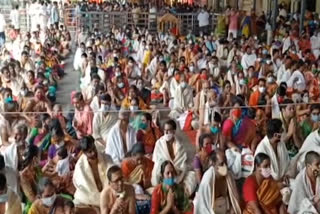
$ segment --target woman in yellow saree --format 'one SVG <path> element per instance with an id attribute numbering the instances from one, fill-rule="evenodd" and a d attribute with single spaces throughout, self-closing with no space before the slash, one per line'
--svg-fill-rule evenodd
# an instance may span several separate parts
<path id="1" fill-rule="evenodd" d="M 282 202 L 282 197 L 280 192 L 280 188 L 277 182 L 273 180 L 271 176 L 270 159 L 268 155 L 261 153 L 256 155 L 254 162 L 255 169 L 252 175 L 247 178 L 243 186 L 243 197 L 246 204 L 243 214 L 282 214 L 286 213 L 285 208 Z"/>
<path id="2" fill-rule="evenodd" d="M 154 163 L 149 159 L 144 156 L 145 153 L 143 144 L 139 143 L 138 143 L 133 146 L 133 147 L 129 154 L 130 157 L 125 158 L 122 162 L 121 166 L 124 178 L 131 184 L 138 184 L 145 189 L 149 188 L 151 185 L 151 177 Z"/>

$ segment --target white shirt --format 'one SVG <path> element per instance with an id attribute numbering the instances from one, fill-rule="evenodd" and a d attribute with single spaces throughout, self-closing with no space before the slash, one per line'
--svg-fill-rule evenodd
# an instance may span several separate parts
<path id="1" fill-rule="evenodd" d="M 10 18 L 13 26 L 14 26 L 15 29 L 20 29 L 20 21 L 19 10 L 15 10 L 17 9 L 13 10 L 12 10 L 10 14 Z"/>
<path id="2" fill-rule="evenodd" d="M 241 61 L 241 65 L 245 71 L 246 70 L 249 68 L 249 67 L 254 65 L 257 58 L 255 54 L 251 54 L 249 55 L 246 53 L 245 53 L 242 58 Z"/>
<path id="3" fill-rule="evenodd" d="M 199 22 L 199 27 L 203 27 L 209 25 L 209 13 L 205 11 L 203 11 L 199 13 L 197 18 Z"/>
<path id="4" fill-rule="evenodd" d="M 5 30 L 5 28 L 6 22 L 4 17 L 3 14 L 0 14 L 0 32 L 4 32 Z"/>
<path id="5" fill-rule="evenodd" d="M 306 89 L 306 84 L 305 79 L 302 73 L 298 70 L 294 71 L 293 73 L 287 82 L 288 87 L 290 87 L 297 90 L 302 92 L 302 91 Z"/>

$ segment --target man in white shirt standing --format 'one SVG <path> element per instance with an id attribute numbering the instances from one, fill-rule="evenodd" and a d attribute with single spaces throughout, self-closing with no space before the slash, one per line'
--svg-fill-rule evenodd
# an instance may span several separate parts
<path id="1" fill-rule="evenodd" d="M 11 22 L 14 27 L 15 30 L 18 34 L 20 30 L 20 20 L 19 7 L 17 4 L 11 12 L 10 15 Z"/>
<path id="2" fill-rule="evenodd" d="M 0 49 L 4 46 L 6 37 L 5 36 L 5 28 L 6 22 L 1 10 L 0 8 Z"/>
<path id="3" fill-rule="evenodd" d="M 201 32 L 204 34 L 207 34 L 209 25 L 209 19 L 210 15 L 209 14 L 205 9 L 206 8 L 202 8 L 200 13 L 199 13 L 197 18 L 199 23 L 200 31 Z"/>

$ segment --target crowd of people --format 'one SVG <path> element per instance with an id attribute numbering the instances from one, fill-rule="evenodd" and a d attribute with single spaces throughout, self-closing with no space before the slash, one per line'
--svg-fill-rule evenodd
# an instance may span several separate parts
<path id="1" fill-rule="evenodd" d="M 0 60 L 1 69 L 0 108 L 0 213 L 13 214 L 85 213 L 90 214 L 181 213 L 185 214 L 266 213 L 277 214 L 320 213 L 320 206 L 320 77 L 320 31 L 319 18 L 314 14 L 307 12 L 303 35 L 299 35 L 298 18 L 289 16 L 281 6 L 276 29 L 271 46 L 265 42 L 262 18 L 257 20 L 254 14 L 240 12 L 228 8 L 215 32 L 208 31 L 205 24 L 200 27 L 201 33 L 178 36 L 168 33 L 150 34 L 147 30 L 129 26 L 122 28 L 112 28 L 110 33 L 105 34 L 96 29 L 90 32 L 84 27 L 74 40 L 77 48 L 73 52 L 71 35 L 60 21 L 54 2 L 49 19 L 36 19 L 30 32 L 22 32 L 14 21 L 17 14 L 12 13 L 13 25 L 8 26 L 0 20 L 1 51 Z M 81 78 L 73 83 L 79 85 L 79 90 L 71 93 L 71 102 L 74 108 L 68 112 L 56 102 L 56 90 L 65 73 L 79 72 Z M 64 59 L 73 57 L 73 69 L 65 70 Z M 203 9 L 197 18 L 203 18 L 207 12 Z"/>

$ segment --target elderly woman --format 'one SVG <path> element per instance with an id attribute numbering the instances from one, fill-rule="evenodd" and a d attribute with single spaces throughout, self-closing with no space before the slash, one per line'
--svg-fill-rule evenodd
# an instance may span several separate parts
<path id="1" fill-rule="evenodd" d="M 286 213 L 282 202 L 282 198 L 279 186 L 276 181 L 273 180 L 271 176 L 270 159 L 268 155 L 260 153 L 255 156 L 255 163 L 254 170 L 253 174 L 248 177 L 245 182 L 243 188 L 243 197 L 246 204 L 246 209 L 242 212 L 245 214 L 258 214 L 263 213 L 278 214 L 278 213 L 282 214 Z"/>
<path id="2" fill-rule="evenodd" d="M 193 207 L 188 198 L 188 195 L 184 192 L 184 188 L 180 184 L 176 184 L 175 181 L 176 172 L 173 164 L 169 161 L 164 161 L 161 166 L 161 183 L 155 187 L 153 191 L 152 198 L 151 214 L 168 213 L 178 213 L 189 214 L 193 213 Z"/>

